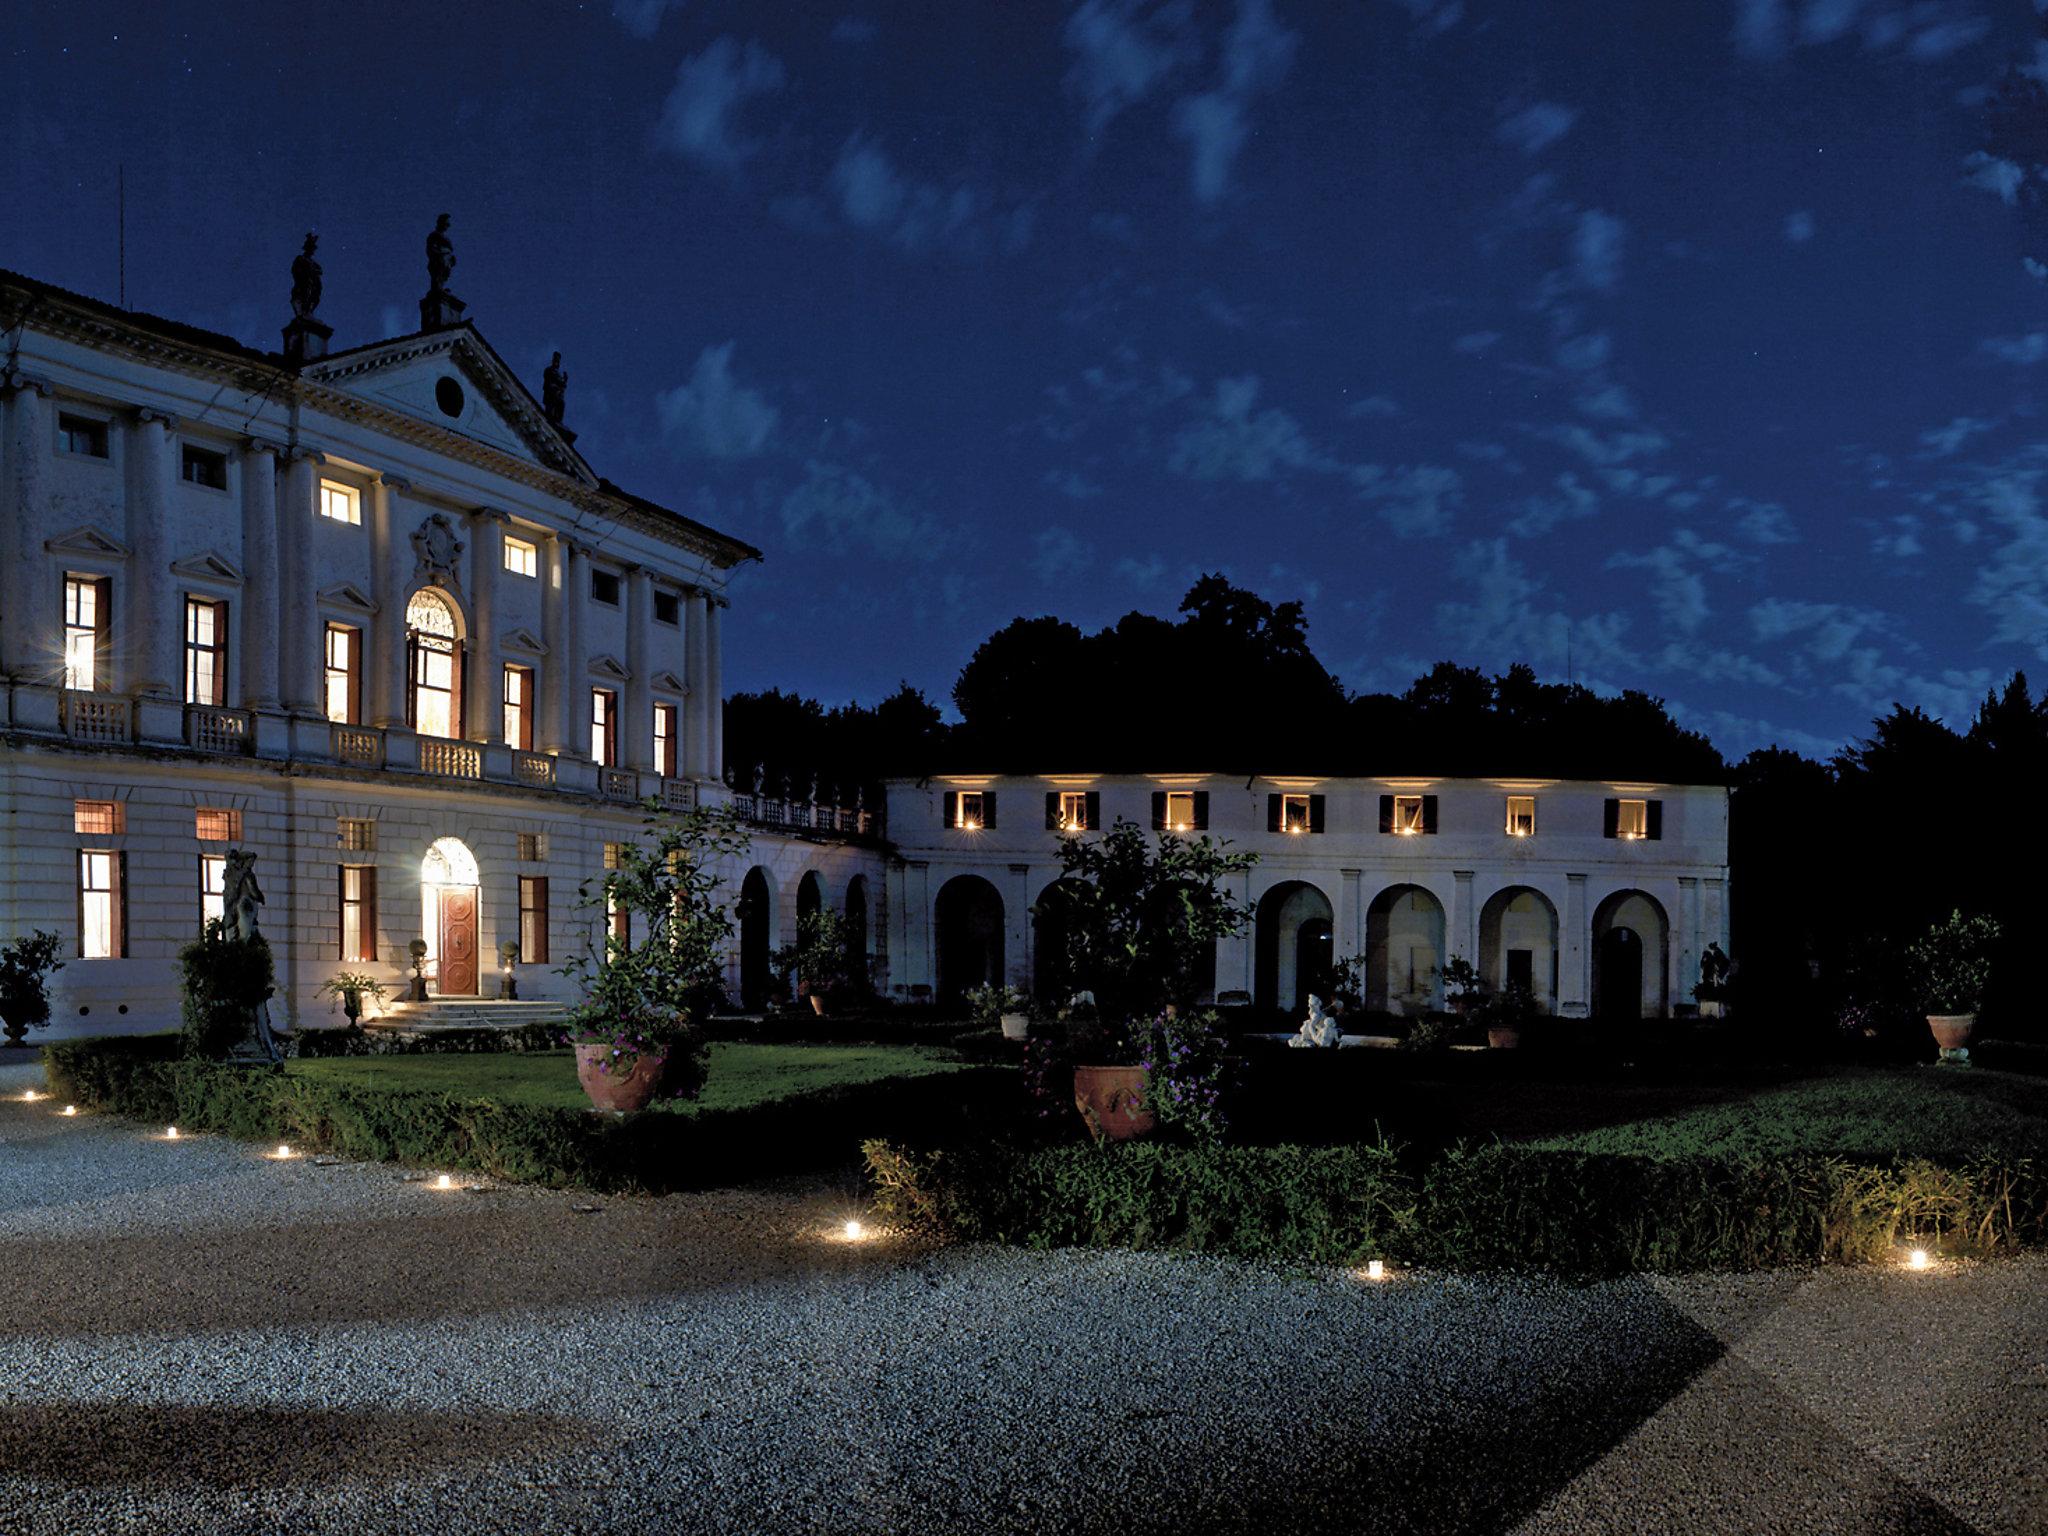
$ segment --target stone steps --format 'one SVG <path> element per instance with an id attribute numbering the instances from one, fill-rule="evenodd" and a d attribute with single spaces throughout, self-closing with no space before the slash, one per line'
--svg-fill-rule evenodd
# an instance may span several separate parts
<path id="1" fill-rule="evenodd" d="M 514 1001 L 487 999 L 435 999 L 423 1004 L 403 1001 L 389 1005 L 373 1020 L 364 1021 L 366 1029 L 417 1032 L 463 1029 L 510 1029 L 562 1019 L 566 1011 L 562 1004 L 549 1001 Z"/>

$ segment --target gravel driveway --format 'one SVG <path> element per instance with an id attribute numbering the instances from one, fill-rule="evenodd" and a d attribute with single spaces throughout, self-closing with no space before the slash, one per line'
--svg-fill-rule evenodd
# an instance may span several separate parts
<path id="1" fill-rule="evenodd" d="M 1601 1284 L 1404 1275 L 1383 1284 L 1213 1260 L 836 1241 L 854 1192 L 812 1182 L 633 1202 L 518 1189 L 440 1191 L 383 1167 L 270 1161 L 257 1148 L 21 1104 L 33 1069 L 0 1067 L 0 1264 L 11 1308 L 0 1346 L 0 1532 L 745 1532 L 2043 1532 L 2048 1524 L 2048 1262 L 2038 1258 L 1923 1275 L 1868 1271 Z"/>

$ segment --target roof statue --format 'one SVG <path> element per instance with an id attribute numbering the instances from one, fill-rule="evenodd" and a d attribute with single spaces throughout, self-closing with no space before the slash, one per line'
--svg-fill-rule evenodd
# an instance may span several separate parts
<path id="1" fill-rule="evenodd" d="M 292 262 L 291 271 L 292 278 L 291 301 L 294 316 L 300 319 L 313 317 L 321 302 L 323 269 L 314 255 L 318 238 L 317 233 L 307 232 L 302 251 Z"/>
<path id="2" fill-rule="evenodd" d="M 456 257 L 448 231 L 452 216 L 442 212 L 426 239 L 425 249 L 430 282 L 429 292 L 420 302 L 421 330 L 426 331 L 445 329 L 462 323 L 466 306 L 447 286 L 456 264 Z"/>
<path id="3" fill-rule="evenodd" d="M 565 412 L 565 400 L 568 376 L 561 366 L 561 354 L 558 349 L 544 371 L 542 400 L 544 413 L 549 421 L 558 426 L 563 423 Z"/>

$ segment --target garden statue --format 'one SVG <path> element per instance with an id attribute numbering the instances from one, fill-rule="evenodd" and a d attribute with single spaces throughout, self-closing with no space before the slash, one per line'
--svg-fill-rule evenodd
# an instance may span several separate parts
<path id="1" fill-rule="evenodd" d="M 223 928 L 234 937 L 246 943 L 259 936 L 256 908 L 265 902 L 254 875 L 255 854 L 239 849 L 230 849 L 224 859 L 223 886 Z"/>
<path id="2" fill-rule="evenodd" d="M 291 272 L 292 278 L 291 305 L 295 317 L 306 319 L 312 317 L 320 304 L 322 295 L 322 268 L 314 254 L 317 244 L 317 234 L 310 232 L 306 236 L 302 252 L 292 261 Z"/>
<path id="3" fill-rule="evenodd" d="M 428 944 L 424 938 L 416 938 L 408 943 L 408 951 L 414 971 L 409 983 L 407 1001 L 424 1003 L 428 1000 L 424 972 L 424 966 L 429 950 Z"/>
<path id="4" fill-rule="evenodd" d="M 1326 1012 L 1321 997 L 1311 994 L 1308 999 L 1308 1017 L 1288 1043 L 1291 1048 L 1330 1048 L 1339 1046 L 1343 1038 L 1343 1030 L 1340 1023 Z"/>
<path id="5" fill-rule="evenodd" d="M 1718 1017 L 1722 1011 L 1732 964 L 1717 942 L 1712 942 L 1701 956 L 1699 980 L 1694 994 L 1704 1017 Z"/>

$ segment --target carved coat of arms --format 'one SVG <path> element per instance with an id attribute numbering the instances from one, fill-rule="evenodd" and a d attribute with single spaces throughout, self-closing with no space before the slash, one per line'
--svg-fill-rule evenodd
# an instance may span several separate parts
<path id="1" fill-rule="evenodd" d="M 410 537 L 416 556 L 415 580 L 435 583 L 459 592 L 460 588 L 459 563 L 465 544 L 446 515 L 438 512 L 427 516 Z"/>

